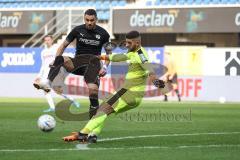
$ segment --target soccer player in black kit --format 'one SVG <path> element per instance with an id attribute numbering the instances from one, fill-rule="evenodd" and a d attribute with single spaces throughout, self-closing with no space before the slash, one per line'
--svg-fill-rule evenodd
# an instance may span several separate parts
<path id="1" fill-rule="evenodd" d="M 85 24 L 80 25 L 72 29 L 72 30 L 67 36 L 64 42 L 58 48 L 55 60 L 50 70 L 48 77 L 49 83 L 45 84 L 37 84 L 39 89 L 42 89 L 46 91 L 50 90 L 50 85 L 51 83 L 57 75 L 62 65 L 67 71 L 72 73 L 76 75 L 80 75 L 84 76 L 84 79 L 88 87 L 89 91 L 89 97 L 90 103 L 89 114 L 90 118 L 95 114 L 99 105 L 98 96 L 99 81 L 98 77 L 104 76 L 106 73 L 107 67 L 109 63 L 108 61 L 101 67 L 100 60 L 95 56 L 101 54 L 102 46 L 109 41 L 110 36 L 106 30 L 96 24 L 97 20 L 97 15 L 95 9 L 87 9 L 84 14 L 84 20 Z M 76 40 L 76 53 L 74 58 L 63 56 L 62 55 L 65 49 L 75 38 Z M 111 54 L 111 50 L 106 50 L 106 54 Z"/>

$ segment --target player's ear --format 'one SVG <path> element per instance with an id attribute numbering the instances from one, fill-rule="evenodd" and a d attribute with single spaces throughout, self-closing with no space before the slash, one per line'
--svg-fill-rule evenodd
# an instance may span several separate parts
<path id="1" fill-rule="evenodd" d="M 140 45 L 140 41 L 138 40 L 137 39 L 136 44 L 139 46 Z"/>

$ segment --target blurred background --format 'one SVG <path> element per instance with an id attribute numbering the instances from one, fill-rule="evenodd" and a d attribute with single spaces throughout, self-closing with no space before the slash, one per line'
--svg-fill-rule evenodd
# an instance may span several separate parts
<path id="1" fill-rule="evenodd" d="M 93 8 L 97 9 L 98 19 L 98 24 L 106 29 L 111 35 L 112 42 L 121 42 L 124 38 L 125 34 L 131 30 L 138 30 L 142 35 L 142 45 L 147 48 L 151 63 L 157 63 L 164 64 L 165 58 L 164 53 L 169 51 L 175 63 L 178 76 L 178 88 L 183 101 L 216 101 L 221 103 L 230 102 L 240 102 L 239 89 L 240 91 L 240 20 L 240 0 L 103 0 L 0 0 L 0 97 L 4 98 L 27 97 L 25 98 L 42 97 L 44 96 L 33 88 L 32 83 L 40 69 L 41 63 L 41 52 L 44 48 L 43 39 L 45 35 L 49 34 L 53 36 L 55 45 L 59 45 L 64 40 L 72 28 L 83 23 L 83 14 L 86 9 Z M 113 92 L 111 74 L 101 79 L 100 91 Z M 146 98 L 157 100 L 161 100 L 162 97 L 159 92 L 153 91 L 149 88 L 146 94 Z M 78 85 L 83 85 L 79 77 L 71 75 L 66 80 L 65 84 Z M 83 95 L 85 91 L 72 90 L 69 87 L 69 93 L 77 97 Z M 74 41 L 67 49 L 65 54 L 74 55 Z M 170 100 L 176 101 L 177 98 L 173 91 L 169 96 Z M 120 79 L 115 79 L 113 83 L 120 83 Z"/>

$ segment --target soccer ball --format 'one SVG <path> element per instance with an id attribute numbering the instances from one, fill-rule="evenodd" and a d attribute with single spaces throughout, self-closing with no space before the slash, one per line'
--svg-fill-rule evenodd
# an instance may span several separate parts
<path id="1" fill-rule="evenodd" d="M 56 122 L 53 116 L 47 114 L 43 114 L 45 115 L 40 116 L 38 120 L 38 126 L 40 130 L 44 132 L 48 132 L 52 131 L 55 127 L 56 126 Z"/>

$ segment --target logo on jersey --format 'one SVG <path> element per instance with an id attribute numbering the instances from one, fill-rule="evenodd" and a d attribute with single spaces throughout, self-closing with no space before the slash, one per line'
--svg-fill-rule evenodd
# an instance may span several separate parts
<path id="1" fill-rule="evenodd" d="M 100 43 L 100 41 L 93 40 L 81 38 L 79 38 L 79 41 L 84 43 L 88 45 L 98 46 Z"/>
<path id="2" fill-rule="evenodd" d="M 32 52 L 26 53 L 3 53 L 3 58 L 1 62 L 1 66 L 4 67 L 11 66 L 28 65 L 34 65 L 34 57 L 33 57 L 35 53 L 33 50 Z"/>
<path id="3" fill-rule="evenodd" d="M 102 38 L 100 36 L 100 35 L 97 34 L 96 37 L 98 39 Z"/>
<path id="4" fill-rule="evenodd" d="M 82 33 L 79 34 L 83 37 L 84 37 L 84 34 Z"/>

